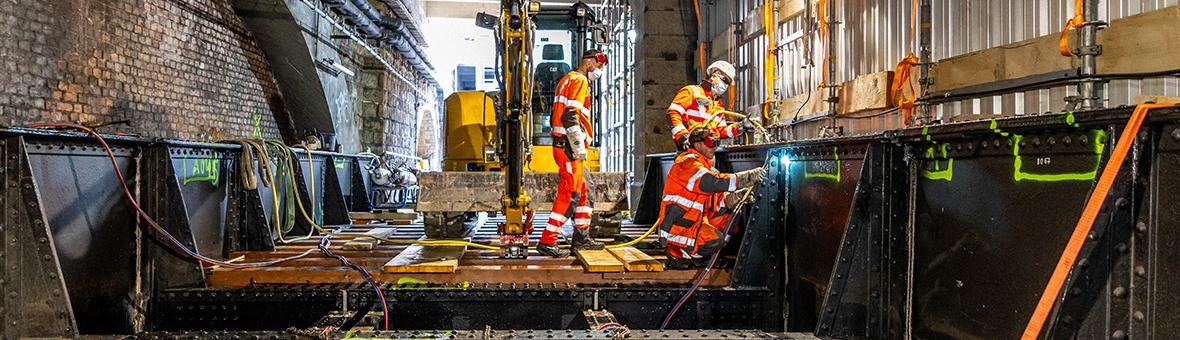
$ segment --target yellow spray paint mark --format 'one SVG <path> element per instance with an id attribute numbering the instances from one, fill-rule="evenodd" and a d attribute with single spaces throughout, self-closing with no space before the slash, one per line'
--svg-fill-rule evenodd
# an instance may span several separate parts
<path id="1" fill-rule="evenodd" d="M 804 178 L 817 178 L 833 180 L 837 182 L 841 182 L 842 172 L 842 163 L 839 157 L 838 152 L 838 147 L 833 147 L 834 154 L 836 163 L 836 171 L 834 174 L 830 173 L 809 173 L 805 164 L 803 166 Z"/>
<path id="2" fill-rule="evenodd" d="M 252 112 L 253 128 L 253 137 L 256 139 L 263 139 L 263 136 L 261 127 L 262 115 L 256 107 Z"/>
<path id="3" fill-rule="evenodd" d="M 220 168 L 220 160 L 211 158 L 204 158 L 191 160 L 187 158 L 182 158 L 182 184 L 186 184 L 194 182 L 209 182 L 212 186 L 217 186 L 219 182 Z"/>
<path id="4" fill-rule="evenodd" d="M 395 286 L 389 288 L 392 290 L 466 290 L 471 288 L 472 284 L 468 281 L 463 281 L 456 287 L 428 287 L 431 282 L 415 278 L 407 277 L 403 277 L 398 279 Z M 417 287 L 419 286 L 428 286 L 426 287 Z"/>
<path id="5" fill-rule="evenodd" d="M 947 160 L 946 165 L 947 163 L 946 169 L 942 169 L 937 159 L 935 159 L 935 147 L 933 146 L 928 147 L 926 153 L 926 158 L 931 160 L 935 170 L 922 170 L 922 177 L 932 180 L 940 180 L 951 181 L 953 178 L 953 167 L 954 159 L 947 157 L 947 149 L 950 143 L 943 143 L 941 146 L 941 157 Z"/>
<path id="6" fill-rule="evenodd" d="M 1080 125 L 1076 123 L 1076 119 L 1074 115 L 1074 112 L 1070 111 L 1062 113 L 1065 115 L 1065 123 L 1070 126 L 1073 127 L 1077 127 Z"/>
<path id="7" fill-rule="evenodd" d="M 1106 132 L 1103 130 L 1094 130 L 1094 144 L 1095 164 L 1093 170 L 1085 172 L 1077 173 L 1040 174 L 1023 171 L 1023 158 L 1019 152 L 1020 142 L 1024 137 L 1020 135 L 1013 135 L 1012 139 L 1013 143 L 1014 167 L 1014 181 L 1022 181 L 1026 180 L 1031 181 L 1047 182 L 1068 181 L 1091 181 L 1095 179 L 1101 164 L 1102 156 L 1106 143 Z"/>
<path id="8" fill-rule="evenodd" d="M 340 169 L 344 169 L 347 164 L 347 160 L 340 159 L 336 159 L 335 161 L 334 159 L 334 164 L 335 168 Z"/>

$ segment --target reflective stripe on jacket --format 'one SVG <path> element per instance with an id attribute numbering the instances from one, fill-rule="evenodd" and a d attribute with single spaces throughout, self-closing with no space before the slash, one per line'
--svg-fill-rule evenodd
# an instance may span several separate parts
<path id="1" fill-rule="evenodd" d="M 738 186 L 737 178 L 733 174 L 721 173 L 713 168 L 713 162 L 694 150 L 689 149 L 678 156 L 665 181 L 659 221 L 661 239 L 675 246 L 692 249 L 717 237 L 715 233 L 699 233 L 702 227 L 717 228 L 722 227 L 710 225 L 709 221 L 721 215 L 725 193 L 735 191 Z"/>
<path id="2" fill-rule="evenodd" d="M 680 89 L 668 109 L 672 124 L 672 132 L 675 140 L 689 133 L 692 128 L 699 126 L 709 126 L 719 138 L 732 138 L 738 134 L 737 125 L 730 125 L 722 114 L 717 113 L 725 109 L 719 102 L 712 100 L 711 93 L 696 85 L 689 85 Z"/>
<path id="3" fill-rule="evenodd" d="M 588 138 L 593 139 L 593 131 L 590 119 L 590 112 L 591 102 L 588 78 L 575 71 L 571 71 L 560 80 L 556 88 L 551 119 L 551 137 L 564 137 L 568 128 L 575 122 L 585 131 Z M 567 108 L 575 108 L 575 117 L 565 117 Z"/>

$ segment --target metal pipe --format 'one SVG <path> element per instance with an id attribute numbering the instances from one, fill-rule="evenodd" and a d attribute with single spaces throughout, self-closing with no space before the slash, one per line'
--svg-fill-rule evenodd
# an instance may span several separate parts
<path id="1" fill-rule="evenodd" d="M 337 29 L 344 33 L 351 39 L 359 44 L 387 69 L 395 77 L 409 85 L 409 88 L 420 96 L 426 98 L 431 97 L 417 87 L 417 85 L 404 76 L 372 46 L 359 36 L 339 22 L 335 20 L 322 9 L 310 0 L 299 0 L 304 4 L 316 12 L 319 16 L 327 21 Z M 430 79 L 432 84 L 435 83 L 434 79 Z"/>
<path id="2" fill-rule="evenodd" d="M 1096 58 L 1101 52 L 1101 47 L 1097 43 L 1097 32 L 1102 23 L 1097 20 L 1099 0 L 1083 0 L 1083 16 L 1086 21 L 1081 29 L 1081 43 L 1079 47 L 1079 52 L 1081 64 L 1080 73 L 1083 78 L 1078 85 L 1078 93 L 1081 98 L 1082 109 L 1096 109 L 1104 106 L 1102 95 L 1104 84 L 1101 80 L 1091 77 L 1097 74 L 1096 63 Z"/>
<path id="3" fill-rule="evenodd" d="M 827 64 L 828 81 L 825 85 L 828 91 L 829 115 L 831 118 L 831 123 L 830 128 L 835 129 L 837 122 L 837 118 L 839 98 L 837 90 L 839 86 L 833 85 L 836 81 L 836 54 L 835 37 L 837 32 L 836 27 L 838 23 L 836 20 L 836 4 L 840 2 L 830 2 L 827 7 L 828 22 L 827 47 L 828 51 Z"/>
<path id="4" fill-rule="evenodd" d="M 930 0 L 920 0 L 919 11 L 919 48 L 920 80 L 919 78 L 920 92 L 919 97 L 924 97 L 928 92 L 933 83 L 930 73 L 932 62 L 931 57 L 932 53 L 931 48 L 931 36 L 932 8 Z M 926 102 L 922 102 L 916 120 L 928 121 L 931 117 L 931 105 Z"/>

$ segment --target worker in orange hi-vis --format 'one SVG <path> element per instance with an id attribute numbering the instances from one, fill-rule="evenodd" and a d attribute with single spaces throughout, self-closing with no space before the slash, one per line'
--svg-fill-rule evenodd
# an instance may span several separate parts
<path id="1" fill-rule="evenodd" d="M 726 109 L 718 100 L 734 82 L 736 71 L 733 65 L 725 61 L 716 61 L 707 68 L 707 77 L 698 85 L 689 85 L 680 89 L 674 98 L 668 109 L 673 137 L 678 151 L 684 151 L 688 148 L 686 137 L 692 128 L 699 126 L 705 126 L 709 128 L 720 138 L 734 138 L 742 131 L 750 131 L 754 129 L 754 124 L 747 118 L 743 118 L 741 126 L 729 124 L 722 112 Z"/>
<path id="2" fill-rule="evenodd" d="M 571 251 L 557 247 L 557 238 L 564 224 L 572 220 L 574 227 L 571 244 L 574 249 L 602 249 L 603 245 L 590 237 L 589 232 L 592 211 L 588 199 L 588 172 L 584 164 L 593 135 L 590 117 L 591 100 L 589 88 L 590 82 L 602 77 L 604 68 L 607 63 L 607 56 L 598 50 L 590 49 L 584 53 L 577 68 L 564 76 L 557 84 L 551 120 L 553 143 L 553 156 L 559 170 L 559 184 L 548 223 L 542 235 L 537 249 L 539 253 L 553 257 L 568 257 Z"/>
<path id="3" fill-rule="evenodd" d="M 748 190 L 762 180 L 767 171 L 761 167 L 732 174 L 719 172 L 714 167 L 714 154 L 719 142 L 711 128 L 698 127 L 691 130 L 687 136 L 688 149 L 678 155 L 665 181 L 658 223 L 660 240 L 664 244 L 669 268 L 681 270 L 707 266 L 709 257 L 721 250 L 724 240 L 723 230 L 741 196 L 741 190 Z"/>

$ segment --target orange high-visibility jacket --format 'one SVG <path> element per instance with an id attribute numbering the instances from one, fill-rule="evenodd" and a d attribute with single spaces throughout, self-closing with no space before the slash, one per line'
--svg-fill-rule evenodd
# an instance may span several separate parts
<path id="1" fill-rule="evenodd" d="M 566 129 L 574 124 L 578 124 L 586 133 L 588 142 L 594 137 L 590 117 L 591 100 L 588 79 L 583 75 L 575 71 L 571 71 L 560 80 L 556 88 L 551 119 L 551 136 L 564 138 L 566 134 Z M 566 115 L 567 107 L 576 109 L 574 114 Z"/>
<path id="2" fill-rule="evenodd" d="M 725 193 L 735 191 L 739 184 L 735 175 L 718 172 L 713 166 L 713 162 L 695 150 L 689 149 L 678 156 L 665 181 L 659 221 L 660 237 L 670 244 L 695 251 L 696 247 L 716 238 L 715 233 L 700 233 L 701 227 L 722 228 L 718 225 L 712 225 L 711 221 L 723 215 Z"/>
<path id="3" fill-rule="evenodd" d="M 719 138 L 734 138 L 738 133 L 737 125 L 729 125 L 721 111 L 725 109 L 719 102 L 712 100 L 711 92 L 705 91 L 702 87 L 695 85 L 689 85 L 680 89 L 668 109 L 672 124 L 672 132 L 675 140 L 687 134 L 694 128 L 698 126 L 709 126 Z"/>

